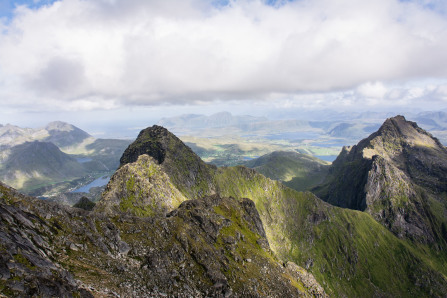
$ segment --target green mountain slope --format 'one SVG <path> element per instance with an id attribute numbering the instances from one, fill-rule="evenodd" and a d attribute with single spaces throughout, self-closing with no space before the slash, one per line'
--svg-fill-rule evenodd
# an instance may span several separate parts
<path id="1" fill-rule="evenodd" d="M 60 151 L 58 147 L 52 143 L 34 141 L 15 146 L 9 149 L 10 153 L 1 165 L 0 171 L 1 179 L 8 184 L 20 189 L 24 191 L 28 191 L 40 186 L 45 183 L 65 181 L 86 175 L 88 170 L 74 158 Z"/>
<path id="2" fill-rule="evenodd" d="M 276 151 L 271 153 L 249 161 L 244 164 L 246 166 L 254 169 L 258 172 L 271 179 L 280 181 L 285 185 L 293 189 L 300 191 L 307 190 L 323 182 L 329 167 L 329 163 L 308 155 L 290 151 Z"/>
<path id="3" fill-rule="evenodd" d="M 181 179 L 172 179 L 183 172 L 188 173 L 188 183 L 194 187 L 198 185 L 203 193 L 214 192 L 224 197 L 229 196 L 239 199 L 248 198 L 254 201 L 265 229 L 266 236 L 274 253 L 281 259 L 293 261 L 312 272 L 328 293 L 336 296 L 389 297 L 399 296 L 404 297 L 433 295 L 442 297 L 447 291 L 446 268 L 445 253 L 439 252 L 439 257 L 435 258 L 425 255 L 426 251 L 432 253 L 428 246 L 414 244 L 404 239 L 399 239 L 366 213 L 334 207 L 322 201 L 309 192 L 298 192 L 242 166 L 216 169 L 201 162 L 195 154 L 163 128 L 155 126 L 145 130 L 136 141 L 123 155 L 122 161 L 135 160 L 138 154 L 148 154 L 160 163 L 161 168 L 165 169 L 173 184 L 188 198 L 195 198 L 196 192 L 191 192 Z M 196 168 L 202 168 L 198 181 L 193 181 Z M 165 146 L 171 142 L 159 142 L 160 138 L 167 140 L 175 140 L 175 146 Z M 190 163 L 200 162 L 190 169 L 182 159 L 187 159 Z M 180 159 L 178 163 L 169 160 L 168 156 L 175 156 Z M 186 156 L 181 156 L 178 152 L 186 152 Z M 201 180 L 209 183 L 200 184 Z"/>

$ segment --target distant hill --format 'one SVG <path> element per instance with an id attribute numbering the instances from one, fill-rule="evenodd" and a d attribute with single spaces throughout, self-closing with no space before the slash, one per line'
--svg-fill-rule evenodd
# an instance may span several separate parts
<path id="1" fill-rule="evenodd" d="M 81 177 L 87 174 L 88 170 L 83 164 L 78 163 L 76 159 L 64 153 L 55 145 L 49 142 L 43 142 L 35 141 L 33 142 L 28 142 L 13 147 L 9 149 L 8 157 L 2 162 L 0 170 L 0 179 L 11 186 L 24 190 L 29 190 L 49 182 L 59 182 Z"/>
<path id="2" fill-rule="evenodd" d="M 311 156 L 310 155 L 289 151 L 276 151 L 269 154 L 264 155 L 260 157 L 246 162 L 245 166 L 254 169 L 268 178 L 281 181 L 285 185 L 299 191 L 308 190 L 322 182 L 328 171 L 330 163 Z"/>
<path id="3" fill-rule="evenodd" d="M 48 124 L 45 128 L 46 131 L 48 131 L 49 136 L 44 139 L 45 142 L 51 142 L 58 146 L 58 147 L 62 147 L 75 146 L 81 143 L 85 140 L 92 137 L 88 133 L 70 124 L 63 122 L 59 121 L 55 121 Z"/>
<path id="4" fill-rule="evenodd" d="M 228 112 L 221 112 L 209 116 L 192 114 L 188 114 L 175 117 L 165 118 L 161 119 L 157 124 L 182 134 L 186 134 L 197 135 L 205 132 L 210 135 L 220 135 L 231 134 L 236 135 L 251 134 L 255 134 L 259 136 L 272 135 L 285 132 L 316 130 L 308 123 L 310 122 L 295 119 L 277 120 L 270 120 L 265 117 L 258 117 L 246 115 L 233 115 Z"/>
<path id="5" fill-rule="evenodd" d="M 263 117 L 245 116 L 235 116 L 228 112 L 221 112 L 208 116 L 204 115 L 190 114 L 182 115 L 175 117 L 166 118 L 162 118 L 157 124 L 171 129 L 174 128 L 187 128 L 192 129 L 215 128 L 220 128 L 233 126 L 238 127 L 249 124 L 250 123 L 267 121 L 267 118 Z"/>
<path id="6" fill-rule="evenodd" d="M 37 139 L 41 139 L 48 136 L 48 133 L 44 131 L 37 133 L 34 129 L 28 128 L 22 128 L 9 124 L 0 127 L 0 147 L 3 148 L 14 146 L 28 141 L 32 141 Z"/>

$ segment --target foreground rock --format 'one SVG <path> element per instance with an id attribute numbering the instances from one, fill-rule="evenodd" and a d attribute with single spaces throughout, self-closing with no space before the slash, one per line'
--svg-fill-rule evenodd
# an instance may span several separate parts
<path id="1" fill-rule="evenodd" d="M 260 219 L 253 202 L 247 199 L 241 200 L 211 196 L 198 200 L 185 201 L 166 216 L 138 217 L 126 212 L 110 217 L 102 213 L 90 212 L 77 208 L 68 207 L 23 196 L 4 185 L 0 185 L 0 214 L 1 218 L 0 235 L 1 243 L 0 292 L 10 296 L 78 296 L 83 297 L 104 296 L 142 297 L 167 296 L 191 296 L 195 297 L 214 296 L 251 297 L 279 296 L 290 297 L 302 295 L 324 297 L 324 291 L 318 283 L 302 275 L 303 268 L 283 264 L 276 259 L 270 250 Z"/>

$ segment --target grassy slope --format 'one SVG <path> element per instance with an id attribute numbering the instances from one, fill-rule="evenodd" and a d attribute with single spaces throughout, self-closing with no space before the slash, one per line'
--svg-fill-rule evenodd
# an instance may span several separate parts
<path id="1" fill-rule="evenodd" d="M 247 167 L 255 169 L 256 171 L 273 180 L 280 180 L 287 186 L 293 189 L 300 191 L 308 190 L 322 182 L 327 173 L 329 167 L 329 163 L 308 155 L 295 152 L 277 151 L 271 153 L 249 161 L 245 164 Z"/>
<path id="2" fill-rule="evenodd" d="M 399 239 L 373 219 L 370 215 L 357 211 L 333 207 L 323 202 L 310 193 L 299 193 L 243 167 L 220 168 L 215 178 L 220 194 L 239 198 L 248 197 L 254 201 L 262 219 L 272 248 L 280 258 L 291 260 L 299 264 L 307 264 L 310 270 L 329 293 L 339 296 L 343 295 L 354 296 L 375 296 L 382 294 L 393 296 L 421 296 L 434 291 L 434 295 L 442 296 L 446 290 L 447 284 L 445 277 L 447 270 L 438 259 L 425 257 L 421 247 L 415 248 L 408 242 Z M 435 272 L 435 269 L 442 270 L 444 277 Z"/>

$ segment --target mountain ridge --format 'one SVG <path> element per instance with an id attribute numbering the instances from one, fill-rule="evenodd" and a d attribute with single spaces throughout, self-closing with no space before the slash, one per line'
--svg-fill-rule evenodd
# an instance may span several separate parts
<path id="1" fill-rule="evenodd" d="M 443 194 L 447 189 L 447 149 L 435 138 L 429 133 L 422 129 L 414 122 L 408 121 L 402 116 L 396 116 L 386 120 L 379 130 L 352 147 L 345 147 L 332 165 L 325 182 L 314 189 L 315 193 L 326 201 L 337 206 L 365 211 L 400 237 L 406 237 L 424 243 L 436 243 L 442 247 L 446 247 L 445 241 L 440 236 L 440 228 L 445 221 L 445 216 L 440 215 L 446 212 L 445 207 L 439 207 L 442 210 L 434 210 L 443 202 L 447 202 Z"/>

